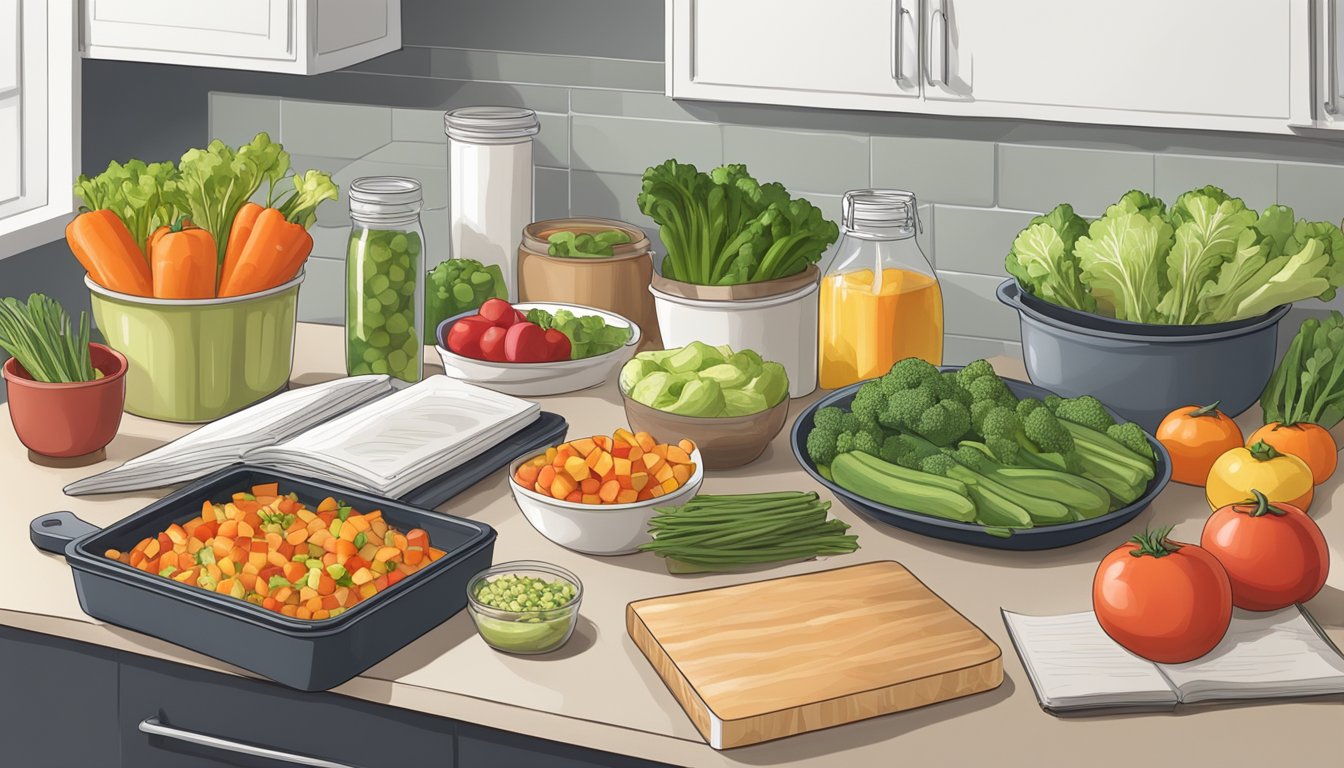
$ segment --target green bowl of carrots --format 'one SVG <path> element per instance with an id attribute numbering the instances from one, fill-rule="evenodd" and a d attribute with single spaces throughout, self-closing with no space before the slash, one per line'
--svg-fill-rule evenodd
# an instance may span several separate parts
<path id="1" fill-rule="evenodd" d="M 212 421 L 248 406 L 286 387 L 291 373 L 295 337 L 298 292 L 305 275 L 301 270 L 294 278 L 275 287 L 245 295 L 202 299 L 161 299 L 110 291 L 86 276 L 94 318 L 108 345 L 127 357 L 125 410 L 135 415 L 164 421 L 194 423 Z"/>

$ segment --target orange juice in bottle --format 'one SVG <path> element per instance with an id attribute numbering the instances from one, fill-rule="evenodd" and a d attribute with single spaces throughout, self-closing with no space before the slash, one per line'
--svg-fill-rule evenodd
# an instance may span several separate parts
<path id="1" fill-rule="evenodd" d="M 917 242 L 918 219 L 914 194 L 893 190 L 860 190 L 845 194 L 842 215 L 844 232 L 839 249 L 821 284 L 819 303 L 819 385 L 830 390 L 882 375 L 896 362 L 909 356 L 919 357 L 936 365 L 942 364 L 943 314 L 941 286 Z"/>

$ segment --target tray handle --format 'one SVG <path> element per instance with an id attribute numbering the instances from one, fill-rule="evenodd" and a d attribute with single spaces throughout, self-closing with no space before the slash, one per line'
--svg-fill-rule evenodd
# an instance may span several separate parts
<path id="1" fill-rule="evenodd" d="M 356 768 L 349 764 L 333 762 L 310 756 L 279 750 L 239 741 L 211 736 L 193 731 L 173 727 L 163 723 L 158 717 L 149 717 L 139 723 L 138 730 L 147 734 L 185 742 L 226 752 L 268 759 L 272 761 L 315 768 Z"/>
<path id="2" fill-rule="evenodd" d="M 37 517 L 30 524 L 30 539 L 37 548 L 53 554 L 63 555 L 67 544 L 73 540 L 100 531 L 101 529 L 81 519 L 69 511 L 57 511 Z"/>

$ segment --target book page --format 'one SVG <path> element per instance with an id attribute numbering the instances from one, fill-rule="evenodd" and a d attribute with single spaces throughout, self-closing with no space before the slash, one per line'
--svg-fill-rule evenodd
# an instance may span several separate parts
<path id="1" fill-rule="evenodd" d="M 1175 705 L 1177 697 L 1155 665 L 1126 651 L 1105 634 L 1091 611 L 1057 616 L 1031 616 L 1003 611 L 1004 619 L 1020 657 L 1043 706 L 1060 710 L 1102 707 L 1122 707 Z"/>
<path id="2" fill-rule="evenodd" d="M 1218 646 L 1202 658 L 1182 664 L 1159 666 L 1186 703 L 1218 699 L 1235 699 L 1344 693 L 1344 659 L 1318 632 L 1299 607 L 1291 606 L 1278 611 L 1265 613 L 1235 610 L 1231 626 Z"/>

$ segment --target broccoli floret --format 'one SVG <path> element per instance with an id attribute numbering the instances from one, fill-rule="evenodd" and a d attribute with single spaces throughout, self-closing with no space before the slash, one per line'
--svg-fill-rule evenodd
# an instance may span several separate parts
<path id="1" fill-rule="evenodd" d="M 1026 438 L 1043 452 L 1058 453 L 1064 455 L 1072 454 L 1075 449 L 1073 436 L 1047 408 L 1041 407 L 1031 411 L 1023 421 L 1023 428 Z"/>
<path id="2" fill-rule="evenodd" d="M 913 428 L 915 422 L 923 412 L 935 406 L 938 400 L 931 386 L 920 386 L 897 392 L 888 397 L 884 408 L 879 414 L 879 422 L 882 426 L 893 430 Z"/>
<path id="3" fill-rule="evenodd" d="M 871 381 L 866 382 L 859 387 L 855 394 L 854 401 L 855 404 L 864 401 L 874 400 L 878 402 L 884 401 L 889 393 L 882 383 L 882 379 L 876 379 Z"/>
<path id="4" fill-rule="evenodd" d="M 939 373 L 937 367 L 919 358 L 912 357 L 896 362 L 882 378 L 890 392 L 905 389 L 912 389 L 930 380 L 938 377 Z"/>
<path id="5" fill-rule="evenodd" d="M 852 450 L 868 454 L 876 457 L 880 457 L 881 449 L 881 440 L 870 432 L 866 431 L 855 433 L 853 440 Z"/>
<path id="6" fill-rule="evenodd" d="M 1033 398 L 1025 398 L 1017 402 L 1015 408 L 1016 414 L 1020 419 L 1025 420 L 1029 414 L 1036 410 L 1045 407 L 1041 400 Z"/>
<path id="7" fill-rule="evenodd" d="M 1059 404 L 1063 402 L 1065 399 L 1057 395 L 1052 394 L 1046 396 L 1043 404 L 1053 412 L 1058 408 Z"/>
<path id="8" fill-rule="evenodd" d="M 1019 441 L 1014 438 L 995 436 L 987 436 L 986 445 L 997 460 L 1005 465 L 1015 465 L 1020 463 L 1022 447 Z"/>
<path id="9" fill-rule="evenodd" d="M 954 469 L 957 465 L 956 461 L 951 457 L 942 453 L 937 453 L 924 457 L 919 464 L 919 469 L 924 472 L 936 475 L 945 476 Z"/>
<path id="10" fill-rule="evenodd" d="M 973 361 L 956 373 L 961 386 L 968 389 L 971 382 L 977 379 L 988 376 L 989 377 L 997 378 L 997 375 L 990 364 L 986 360 L 981 359 Z"/>
<path id="11" fill-rule="evenodd" d="M 882 459 L 913 469 L 919 469 L 919 463 L 925 457 L 938 453 L 939 449 L 923 439 L 910 435 L 902 434 L 889 437 L 882 443 Z"/>
<path id="12" fill-rule="evenodd" d="M 978 473 L 983 473 L 994 468 L 993 462 L 982 452 L 969 444 L 964 444 L 957 447 L 950 455 L 958 463 Z"/>
<path id="13" fill-rule="evenodd" d="M 862 428 L 858 418 L 851 412 L 846 412 L 843 416 L 840 423 L 841 431 L 856 432 Z"/>
<path id="14" fill-rule="evenodd" d="M 987 401 L 1013 407 L 1017 400 L 1004 382 L 996 376 L 983 376 L 971 381 L 967 389 L 975 403 Z"/>
<path id="15" fill-rule="evenodd" d="M 820 426 L 814 426 L 806 438 L 806 448 L 808 455 L 816 465 L 829 465 L 834 459 L 837 454 L 837 438 L 840 432 L 832 427 Z"/>
<path id="16" fill-rule="evenodd" d="M 972 403 L 969 410 L 971 415 L 972 430 L 983 435 L 983 423 L 986 416 L 995 409 L 1001 407 L 1000 404 L 990 400 L 981 400 Z"/>
<path id="17" fill-rule="evenodd" d="M 842 428 L 845 411 L 835 406 L 829 406 L 818 409 L 813 416 L 813 420 L 815 428 L 824 428 L 831 429 L 837 434 Z"/>
<path id="18" fill-rule="evenodd" d="M 1144 458 L 1152 460 L 1154 455 L 1146 434 L 1140 426 L 1132 422 L 1126 422 L 1121 424 L 1114 424 L 1107 428 L 1106 432 L 1110 437 Z"/>
<path id="19" fill-rule="evenodd" d="M 849 452 L 853 450 L 855 436 L 855 432 L 849 430 L 840 432 L 836 439 L 836 446 L 835 450 L 837 455 Z"/>
<path id="20" fill-rule="evenodd" d="M 970 429 L 970 414 L 968 408 L 956 400 L 941 400 L 933 407 L 923 411 L 911 426 L 912 430 L 936 445 L 945 446 L 959 441 Z"/>
<path id="21" fill-rule="evenodd" d="M 900 435 L 893 435 L 888 437 L 882 442 L 878 456 L 884 461 L 899 465 L 906 465 L 905 457 L 909 454 L 910 448 Z"/>
<path id="22" fill-rule="evenodd" d="M 1057 417 L 1103 432 L 1116 423 L 1098 399 L 1085 395 L 1076 398 L 1062 399 L 1052 410 Z"/>
<path id="23" fill-rule="evenodd" d="M 863 430 L 880 429 L 880 415 L 886 403 L 884 398 L 870 396 L 863 399 L 855 399 L 851 407 L 854 416 Z"/>
<path id="24" fill-rule="evenodd" d="M 970 392 L 960 385 L 955 372 L 947 372 L 940 375 L 935 391 L 941 399 L 947 399 L 956 400 L 969 408 L 974 399 Z"/>

